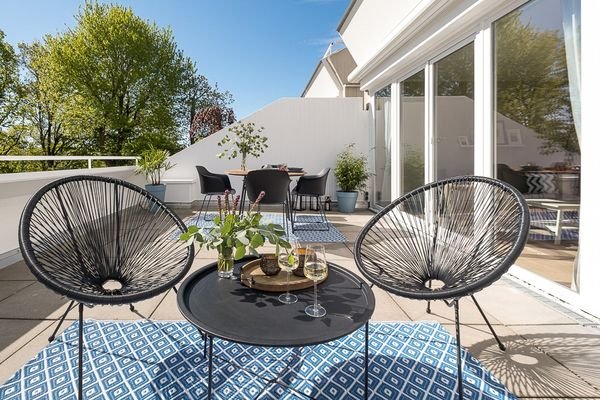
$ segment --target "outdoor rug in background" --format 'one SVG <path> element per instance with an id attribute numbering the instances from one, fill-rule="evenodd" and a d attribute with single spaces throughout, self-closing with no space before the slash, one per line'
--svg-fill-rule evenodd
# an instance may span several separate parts
<path id="1" fill-rule="evenodd" d="M 332 243 L 340 243 L 347 242 L 346 238 L 333 224 L 329 223 L 329 230 L 320 231 L 311 229 L 322 229 L 323 225 L 318 223 L 319 217 L 315 215 L 303 215 L 299 214 L 295 226 L 300 229 L 292 233 L 288 232 L 289 239 L 294 239 L 302 243 L 309 242 Z M 209 212 L 205 221 L 203 213 L 198 219 L 198 214 L 188 217 L 184 220 L 187 226 L 209 227 L 213 226 L 212 219 L 216 216 L 216 212 Z M 275 223 L 284 226 L 282 213 L 264 212 L 262 221 L 265 223 Z M 290 231 L 291 229 L 291 224 L 288 219 L 288 225 Z"/>
<path id="2" fill-rule="evenodd" d="M 124 322 L 86 320 L 84 326 L 85 343 L 84 356 L 84 399 L 206 399 L 208 364 L 203 355 L 203 343 L 197 329 L 187 322 L 144 321 Z M 325 344 L 301 348 L 266 348 L 239 344 L 215 339 L 213 381 L 213 399 L 363 399 L 364 330 L 360 329 L 349 336 Z M 371 323 L 369 331 L 369 377 L 370 399 L 454 399 L 457 381 L 454 338 L 438 322 L 394 322 L 390 323 Z M 49 399 L 76 400 L 78 326 L 76 322 L 18 371 L 0 389 L 0 399 Z M 465 399 L 517 399 L 468 353 L 464 351 L 464 371 Z"/>

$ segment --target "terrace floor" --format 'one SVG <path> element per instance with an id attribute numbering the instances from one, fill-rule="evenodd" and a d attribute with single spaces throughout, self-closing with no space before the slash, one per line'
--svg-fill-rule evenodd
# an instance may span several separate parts
<path id="1" fill-rule="evenodd" d="M 600 398 L 600 375 L 597 371 L 600 366 L 600 327 L 512 281 L 509 277 L 505 277 L 476 296 L 507 347 L 507 352 L 500 351 L 472 301 L 468 298 L 461 301 L 462 318 L 461 338 L 463 345 L 510 390 L 520 398 Z M 22 261 L 0 270 L 0 382 L 4 382 L 27 361 L 47 345 L 47 339 L 69 301 L 39 284 Z M 425 313 L 425 303 L 401 298 L 375 288 L 376 308 L 373 319 L 378 321 L 437 320 L 450 332 L 454 332 L 453 310 L 440 302 L 432 304 L 432 314 Z M 177 307 L 175 294 L 171 291 L 136 305 L 136 312 L 130 312 L 128 306 L 85 308 L 85 318 L 108 320 L 133 320 L 138 319 L 167 320 L 183 319 Z M 329 260 L 358 273 L 352 256 L 353 241 L 362 227 L 374 214 L 366 211 L 350 214 L 330 213 L 329 218 L 350 242 L 326 245 Z M 196 255 L 192 271 L 216 259 L 216 253 L 202 251 Z M 78 318 L 74 309 L 68 316 L 70 322 Z M 185 217 L 190 211 L 179 211 Z M 63 324 L 62 331 L 68 326 L 69 322 Z"/>

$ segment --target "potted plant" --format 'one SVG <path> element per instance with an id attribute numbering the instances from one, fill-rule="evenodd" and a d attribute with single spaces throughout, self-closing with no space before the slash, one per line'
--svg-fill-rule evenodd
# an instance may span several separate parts
<path id="1" fill-rule="evenodd" d="M 219 214 L 215 217 L 212 227 L 201 229 L 196 226 L 191 226 L 179 238 L 185 241 L 197 241 L 201 248 L 216 249 L 218 253 L 217 269 L 219 278 L 230 278 L 233 273 L 234 260 L 242 259 L 248 252 L 258 256 L 256 249 L 268 242 L 275 245 L 275 251 L 278 255 L 281 248 L 290 249 L 291 245 L 285 238 L 286 233 L 281 225 L 261 223 L 262 215 L 254 211 L 260 201 L 264 196 L 264 192 L 261 193 L 245 215 L 240 215 L 237 211 L 238 204 L 240 199 L 239 195 L 234 198 L 230 198 L 230 193 L 226 190 L 224 198 L 217 197 Z"/>
<path id="2" fill-rule="evenodd" d="M 242 158 L 241 163 L 241 170 L 247 170 L 247 159 L 248 155 L 255 157 L 259 157 L 265 150 L 268 146 L 266 142 L 268 138 L 259 134 L 264 130 L 264 126 L 256 129 L 254 122 L 250 122 L 246 123 L 239 123 L 229 128 L 229 131 L 236 135 L 235 141 L 226 134 L 222 140 L 218 142 L 218 146 L 223 146 L 232 142 L 231 147 L 216 155 L 220 158 L 227 156 L 230 159 L 234 159 L 240 154 Z"/>
<path id="3" fill-rule="evenodd" d="M 358 190 L 366 188 L 366 182 L 370 175 L 367 169 L 367 159 L 364 155 L 354 154 L 354 144 L 350 144 L 342 152 L 338 154 L 334 174 L 341 190 L 337 191 L 338 207 L 341 212 L 350 213 L 354 211 L 358 195 Z"/>
<path id="4" fill-rule="evenodd" d="M 150 148 L 141 153 L 141 157 L 138 163 L 136 174 L 143 173 L 150 183 L 145 185 L 146 190 L 162 201 L 165 199 L 166 185 L 161 184 L 161 174 L 165 171 L 173 167 L 173 164 L 167 161 L 169 155 L 168 151 L 157 149 L 150 145 Z"/>

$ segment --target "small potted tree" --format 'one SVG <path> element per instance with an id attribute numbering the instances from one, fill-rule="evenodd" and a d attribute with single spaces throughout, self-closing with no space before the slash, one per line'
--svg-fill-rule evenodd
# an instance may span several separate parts
<path id="1" fill-rule="evenodd" d="M 168 151 L 157 149 L 152 146 L 150 148 L 141 153 L 141 157 L 138 162 L 137 171 L 138 174 L 143 173 L 150 183 L 145 185 L 146 190 L 162 201 L 165 199 L 166 185 L 161 184 L 161 176 L 163 172 L 173 167 L 173 164 L 167 161 L 169 155 Z"/>
<path id="2" fill-rule="evenodd" d="M 264 127 L 257 128 L 253 122 L 247 123 L 239 123 L 229 128 L 229 131 L 236 135 L 235 139 L 230 138 L 227 134 L 218 144 L 218 146 L 224 146 L 230 143 L 230 148 L 224 150 L 220 153 L 216 155 L 220 158 L 227 157 L 232 160 L 241 154 L 241 170 L 247 170 L 247 156 L 259 157 L 265 150 L 268 146 L 267 143 L 268 137 L 260 135 Z"/>
<path id="3" fill-rule="evenodd" d="M 338 154 L 334 173 L 340 190 L 336 192 L 338 203 L 338 208 L 341 212 L 350 213 L 354 211 L 358 195 L 358 191 L 365 188 L 369 175 L 367 168 L 367 159 L 365 155 L 354 154 L 354 144 L 350 144 L 342 152 Z"/>

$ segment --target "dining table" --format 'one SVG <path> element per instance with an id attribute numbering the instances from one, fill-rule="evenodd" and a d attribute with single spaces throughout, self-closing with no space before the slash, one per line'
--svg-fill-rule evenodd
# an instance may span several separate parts
<path id="1" fill-rule="evenodd" d="M 225 171 L 226 174 L 232 176 L 238 176 L 243 177 L 242 190 L 240 197 L 240 214 L 243 213 L 246 195 L 246 178 L 248 173 L 253 170 L 247 169 L 234 169 Z M 304 176 L 306 173 L 300 168 L 295 168 L 287 170 L 289 177 L 297 177 Z M 291 191 L 289 195 L 291 202 Z"/>

